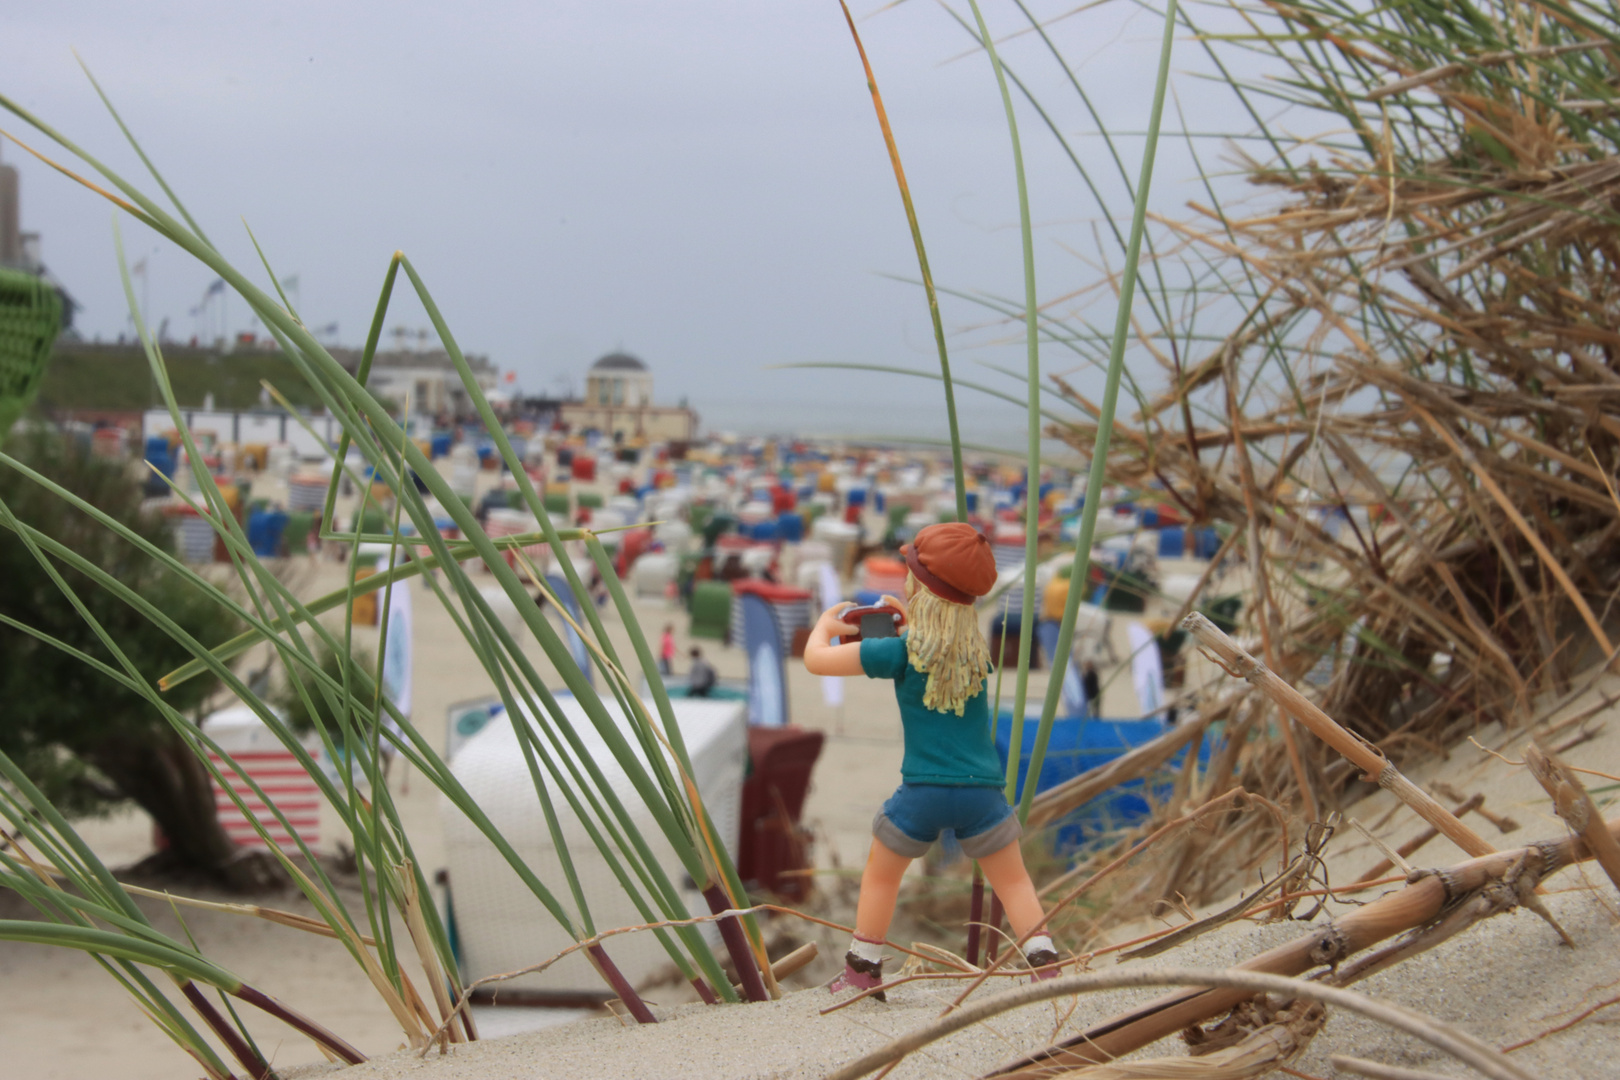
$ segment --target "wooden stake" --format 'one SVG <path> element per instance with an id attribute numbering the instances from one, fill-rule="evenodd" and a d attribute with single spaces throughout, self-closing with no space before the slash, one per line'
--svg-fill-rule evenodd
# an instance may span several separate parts
<path id="1" fill-rule="evenodd" d="M 818 954 L 818 948 L 815 942 L 808 942 L 772 963 L 771 969 L 774 979 L 781 981 L 801 970 L 815 959 Z M 740 986 L 733 986 L 740 993 L 746 993 L 745 989 Z"/>
<path id="2" fill-rule="evenodd" d="M 1194 611 L 1179 625 L 1215 658 L 1228 673 L 1247 680 L 1286 712 L 1394 795 L 1464 851 L 1476 857 L 1492 854 L 1497 850 L 1431 796 L 1411 782 L 1370 743 L 1343 728 L 1317 706 L 1235 643 L 1203 615 Z"/>

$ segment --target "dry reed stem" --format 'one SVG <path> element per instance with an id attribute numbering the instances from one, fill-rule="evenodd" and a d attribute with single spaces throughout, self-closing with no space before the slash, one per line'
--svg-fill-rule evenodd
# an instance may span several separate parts
<path id="1" fill-rule="evenodd" d="M 1324 1007 L 1314 1004 L 1291 1006 L 1275 1020 L 1256 1029 L 1234 1044 L 1189 1057 L 1172 1057 L 1104 1063 L 1062 1073 L 1063 1080 L 1255 1080 L 1282 1068 L 1301 1055 L 1321 1028 L 1326 1018 Z"/>
<path id="2" fill-rule="evenodd" d="M 687 828 L 703 841 L 694 845 L 710 881 L 699 889 L 712 908 L 740 908 L 746 897 L 733 895 L 729 880 L 720 870 L 720 843 L 710 827 L 711 822 L 698 787 L 669 740 L 668 735 L 654 720 L 627 674 L 577 622 L 524 551 L 515 552 L 533 586 L 546 595 L 553 608 L 592 653 L 601 669 L 620 685 L 625 699 L 639 715 L 642 726 L 656 737 L 674 765 L 687 798 L 685 805 L 672 800 L 674 813 L 686 819 Z M 751 1001 L 780 999 L 781 992 L 773 977 L 763 941 L 742 925 L 720 922 L 721 936 L 745 984 Z M 594 544 L 598 538 L 587 530 L 587 544 Z M 637 1004 L 634 1010 L 646 1016 L 645 1006 Z M 718 904 L 710 897 L 720 895 L 724 902 Z"/>
<path id="3" fill-rule="evenodd" d="M 1021 948 L 1029 938 L 1043 931 L 1054 916 L 1094 886 L 1125 867 L 1137 855 L 1180 826 L 1190 823 L 1218 810 L 1238 808 L 1247 794 L 1241 789 L 1234 789 L 1212 799 L 1184 815 L 1165 824 L 1077 886 L 1051 907 L 1037 924 L 1017 940 L 1015 948 L 1010 948 L 998 958 L 991 959 L 989 964 L 947 1008 L 946 1013 L 960 1006 L 980 985 L 1014 957 L 1022 958 Z M 1044 895 L 1069 879 L 1067 874 L 1043 889 L 1040 895 Z"/>
<path id="4" fill-rule="evenodd" d="M 1610 622 L 1620 575 L 1620 431 L 1616 260 L 1620 258 L 1620 163 L 1612 114 L 1572 116 L 1594 81 L 1614 82 L 1620 52 L 1559 13 L 1530 31 L 1514 20 L 1497 23 L 1459 69 L 1397 6 L 1322 28 L 1320 8 L 1269 4 L 1279 28 L 1253 23 L 1299 76 L 1283 92 L 1350 121 L 1353 139 L 1336 143 L 1277 135 L 1275 161 L 1243 160 L 1250 180 L 1279 194 L 1254 210 L 1194 205 L 1191 223 L 1158 219 L 1171 233 L 1159 257 L 1231 285 L 1232 315 L 1196 304 L 1139 331 L 1149 361 L 1163 364 L 1167 388 L 1115 425 L 1108 480 L 1129 489 L 1157 487 L 1197 525 L 1218 524 L 1255 578 L 1244 632 L 1259 634 L 1268 668 L 1292 684 L 1323 658 L 1328 678 L 1306 691 L 1321 710 L 1403 769 L 1407 757 L 1437 753 L 1495 718 L 1528 718 L 1536 696 L 1559 696 Z M 1210 794 L 1235 783 L 1287 803 L 1304 796 L 1287 742 L 1259 724 L 1255 705 L 1225 711 L 1227 739 L 1208 772 Z M 1236 870 L 1182 850 L 1168 857 L 1152 888 L 1204 904 L 1230 889 Z M 1298 754 L 1325 810 L 1357 796 L 1355 773 L 1313 739 Z M 1266 823 L 1239 824 L 1229 865 L 1270 842 Z M 1096 423 L 1054 424 L 1048 431 L 1083 452 L 1092 445 Z M 1400 86 L 1417 75 L 1424 87 L 1414 111 Z M 1386 110 L 1362 105 L 1371 90 L 1401 103 Z M 1058 377 L 1050 383 L 1082 411 L 1085 399 Z M 1530 102 L 1524 83 L 1556 100 L 1562 110 Z M 1481 134 L 1501 144 L 1483 155 L 1469 137 Z M 1234 383 L 1244 391 L 1241 411 L 1230 408 Z M 1493 1 L 1489 18 L 1500 19 L 1510 7 Z M 1479 58 L 1512 55 L 1511 67 Z"/>
<path id="5" fill-rule="evenodd" d="M 818 954 L 818 947 L 815 942 L 808 942 L 784 956 L 771 965 L 771 971 L 774 978 L 779 981 L 784 980 L 802 969 L 815 960 Z M 734 990 L 741 993 L 742 987 L 734 985 Z"/>
<path id="6" fill-rule="evenodd" d="M 1584 598 L 1536 531 L 1532 528 L 1489 472 L 1481 465 L 1472 450 L 1462 445 L 1448 429 L 1423 407 L 1414 404 L 1411 409 L 1425 421 L 1468 466 L 1533 548 L 1579 612 L 1596 640 L 1605 652 L 1613 652 L 1615 648 Z"/>
<path id="7" fill-rule="evenodd" d="M 1570 768 L 1553 753 L 1533 742 L 1524 747 L 1525 763 L 1534 777 L 1552 798 L 1556 813 L 1576 833 L 1582 837 L 1613 884 L 1620 890 L 1620 842 L 1610 835 L 1601 816 L 1586 790 Z"/>
<path id="8" fill-rule="evenodd" d="M 1223 668 L 1238 677 L 1244 678 L 1305 726 L 1384 787 L 1469 854 L 1482 857 L 1496 850 L 1425 792 L 1412 783 L 1376 749 L 1349 732 L 1299 692 L 1249 655 L 1201 614 L 1194 611 L 1180 625 L 1203 646 L 1218 657 Z"/>
<path id="9" fill-rule="evenodd" d="M 1430 1071 L 1387 1065 L 1358 1058 L 1341 1055 L 1333 1055 L 1330 1060 L 1335 1068 L 1354 1075 L 1368 1077 L 1372 1080 L 1455 1080 L 1455 1078 Z"/>
<path id="10" fill-rule="evenodd" d="M 252 917 L 320 936 L 337 939 L 338 935 L 325 921 L 288 911 L 256 905 L 230 902 L 207 901 L 175 894 L 165 890 L 155 890 L 119 881 L 119 887 L 128 893 L 206 911 Z M 356 939 L 368 946 L 376 947 L 376 940 L 369 935 L 359 934 Z M 54 877 L 66 877 L 63 873 L 54 867 L 45 866 L 42 871 Z M 0 837 L 5 836 L 4 830 L 0 830 Z M 25 861 L 32 862 L 24 855 Z"/>
<path id="11" fill-rule="evenodd" d="M 920 973 L 896 977 L 879 986 L 863 991 L 820 1011 L 822 1015 L 828 1015 L 877 993 L 916 981 L 958 981 L 975 977 L 982 971 L 975 965 L 971 970 Z M 1302 890 L 1276 900 L 1261 904 L 1245 913 L 1244 917 L 1251 918 L 1306 897 L 1316 897 L 1360 892 L 1381 886 L 1406 881 L 1404 875 L 1331 888 Z M 1123 958 L 1135 947 L 1163 939 L 1176 933 L 1182 927 L 1167 927 L 1132 939 L 1077 954 L 1055 966 L 1061 968 L 1073 966 L 1077 971 L 1086 969 L 1093 959 L 1111 954 L 1119 954 Z M 1024 975 L 1024 971 L 996 971 L 997 977 L 1016 977 Z M 952 961 L 960 959 L 944 950 L 937 950 Z"/>
<path id="12" fill-rule="evenodd" d="M 1568 1021 L 1547 1029 L 1535 1035 L 1502 1048 L 1504 1053 L 1514 1051 L 1576 1026 L 1604 1008 L 1620 1005 L 1620 996 L 1614 996 L 1599 1002 L 1583 1010 Z"/>
<path id="13" fill-rule="evenodd" d="M 610 929 L 578 941 L 540 962 L 514 970 L 486 976 L 467 985 L 451 1010 L 451 1016 L 431 1036 L 435 1040 L 442 1036 L 444 1027 L 467 1009 L 475 990 L 484 985 L 543 971 L 571 954 L 597 946 L 608 938 L 625 934 L 652 930 L 696 925 L 765 912 L 787 915 L 847 933 L 854 933 L 853 927 L 820 918 L 792 908 L 774 904 L 758 904 L 747 908 L 731 909 L 683 919 L 671 919 Z M 799 969 L 814 956 L 804 957 L 807 947 L 801 947 L 772 965 L 773 975 L 783 978 Z M 926 961 L 939 962 L 937 958 L 885 940 L 885 946 Z M 974 975 L 974 971 L 963 971 L 962 978 Z M 793 961 L 797 966 L 785 968 L 789 961 Z"/>
<path id="14" fill-rule="evenodd" d="M 1523 767 L 1527 765 L 1528 761 L 1511 759 L 1496 751 L 1482 745 L 1471 736 L 1468 740 L 1477 748 L 1488 755 L 1505 764 L 1516 767 Z M 1608 780 L 1620 782 L 1620 776 L 1601 771 L 1583 767 L 1572 766 L 1562 762 L 1563 768 L 1575 773 L 1596 776 Z M 1502 831 L 1512 831 L 1520 826 L 1511 819 L 1506 820 L 1513 825 L 1513 829 L 1505 829 Z"/>
<path id="15" fill-rule="evenodd" d="M 1393 855 L 1404 863 L 1405 859 L 1414 854 L 1440 833 L 1431 826 L 1393 850 Z M 1395 866 L 1394 860 L 1386 858 L 1370 868 L 1356 879 L 1356 883 L 1383 877 Z M 1484 793 L 1476 793 L 1455 807 L 1452 812 L 1460 818 L 1470 812 L 1480 810 L 1484 801 Z"/>
<path id="16" fill-rule="evenodd" d="M 1234 457 L 1238 466 L 1245 511 L 1251 522 L 1258 518 L 1259 495 L 1247 443 L 1243 436 L 1238 392 L 1235 354 L 1229 354 L 1224 369 L 1228 418 L 1232 428 Z M 1261 550 L 1262 540 L 1258 528 L 1245 529 L 1252 584 L 1254 589 L 1263 654 L 1270 668 L 1277 667 L 1277 654 L 1274 642 L 1277 619 Z M 1285 713 L 1279 725 L 1307 821 L 1317 821 L 1320 816 L 1317 797 L 1310 783 L 1291 718 Z"/>
<path id="17" fill-rule="evenodd" d="M 830 1073 L 825 1080 L 855 1080 L 943 1037 L 1024 1005 L 1080 993 L 1128 987 L 1188 984 L 1223 989 L 1244 998 L 1261 991 L 1310 1000 L 1356 1012 L 1415 1036 L 1471 1066 L 1494 1080 L 1535 1080 L 1529 1073 L 1464 1031 L 1430 1017 L 1353 992 L 1308 981 L 1237 968 L 1221 969 L 1168 968 L 1164 969 L 1124 969 L 1059 978 L 1010 990 L 956 1011 Z M 1035 1075 L 1003 1071 L 993 1076 Z"/>
<path id="18" fill-rule="evenodd" d="M 1094 767 L 1036 794 L 1026 826 L 1034 829 L 1066 814 L 1108 790 L 1141 777 L 1159 768 L 1183 747 L 1202 734 L 1217 712 L 1211 711 L 1184 725 L 1180 725 L 1110 761 Z"/>
<path id="19" fill-rule="evenodd" d="M 369 949 L 358 941 L 358 933 L 351 928 L 347 922 L 334 919 L 342 939 L 360 964 L 372 986 L 383 999 L 413 1049 L 420 1049 L 429 1045 L 426 1029 L 400 992 L 393 986 Z M 290 861 L 284 860 L 283 864 L 291 874 L 299 879 L 306 896 L 315 897 L 320 896 L 313 882 Z"/>
<path id="20" fill-rule="evenodd" d="M 1298 976 L 1318 966 L 1333 965 L 1396 935 L 1429 925 L 1448 909 L 1490 887 L 1499 888 L 1509 877 L 1521 902 L 1536 882 L 1575 861 L 1592 857 L 1582 837 L 1568 836 L 1556 841 L 1544 841 L 1474 859 L 1437 872 L 1422 873 L 1405 888 L 1379 898 L 1298 939 L 1255 956 L 1238 967 L 1243 970 Z M 1094 1063 L 1120 1057 L 1189 1026 L 1223 1014 L 1246 995 L 1238 991 L 1182 990 L 1096 1024 L 1082 1034 L 1032 1056 L 998 1074 L 1033 1080 L 1053 1065 Z M 1611 836 L 1620 833 L 1620 816 L 1606 823 Z"/>
<path id="21" fill-rule="evenodd" d="M 1224 910 L 1179 926 L 1167 935 L 1147 945 L 1120 954 L 1119 961 L 1150 957 L 1180 946 L 1204 934 L 1259 910 L 1267 910 L 1288 904 L 1306 893 L 1290 891 L 1287 887 L 1301 871 L 1308 870 L 1317 856 L 1315 852 L 1302 852 L 1279 874 L 1268 883 Z M 1258 907 L 1266 897 L 1280 889 L 1285 894 L 1276 901 Z"/>
<path id="22" fill-rule="evenodd" d="M 447 983 L 423 915 L 412 863 L 408 860 L 395 867 L 401 886 L 407 929 L 433 996 L 441 1025 L 449 1021 L 452 1015 Z M 464 1042 L 463 1034 L 453 1023 L 447 1029 L 450 1042 Z M 432 1026 L 432 1019 L 427 1017 L 425 1026 Z"/>

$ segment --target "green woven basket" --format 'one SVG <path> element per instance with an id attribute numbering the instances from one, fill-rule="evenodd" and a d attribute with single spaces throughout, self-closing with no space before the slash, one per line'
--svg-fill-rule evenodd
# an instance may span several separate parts
<path id="1" fill-rule="evenodd" d="M 59 294 L 44 279 L 19 271 L 0 269 L 0 438 L 20 417 L 37 393 L 50 358 L 53 344 L 61 326 L 62 306 Z"/>

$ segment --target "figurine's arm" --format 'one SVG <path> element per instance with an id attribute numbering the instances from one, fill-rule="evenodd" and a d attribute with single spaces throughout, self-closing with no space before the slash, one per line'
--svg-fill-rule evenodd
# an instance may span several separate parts
<path id="1" fill-rule="evenodd" d="M 864 674 L 861 663 L 859 642 L 849 642 L 837 645 L 830 644 L 832 636 L 846 636 L 859 630 L 841 620 L 840 613 L 855 606 L 849 602 L 844 602 L 824 611 L 811 630 L 805 646 L 803 658 L 806 669 L 813 674 L 827 676 L 856 676 Z"/>

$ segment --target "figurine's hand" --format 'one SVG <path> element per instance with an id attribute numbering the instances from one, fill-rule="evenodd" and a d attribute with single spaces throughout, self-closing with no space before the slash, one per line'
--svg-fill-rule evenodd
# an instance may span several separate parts
<path id="1" fill-rule="evenodd" d="M 843 614 L 859 605 L 844 601 L 824 611 L 813 628 L 806 643 L 803 658 L 806 669 L 812 674 L 824 676 L 857 676 L 863 673 L 860 657 L 861 645 L 857 642 L 845 640 L 838 646 L 831 645 L 831 638 L 846 639 L 858 633 L 858 627 L 843 621 Z"/>
<path id="2" fill-rule="evenodd" d="M 846 633 L 852 628 L 852 624 L 845 623 L 841 616 L 843 612 L 855 608 L 856 604 L 846 600 L 824 611 L 818 620 L 818 629 L 825 629 L 830 636 L 836 636 L 842 633 Z"/>
<path id="3" fill-rule="evenodd" d="M 880 602 L 897 610 L 901 616 L 901 623 L 904 624 L 909 618 L 909 612 L 907 606 L 903 600 L 889 594 L 885 594 L 880 597 Z"/>

